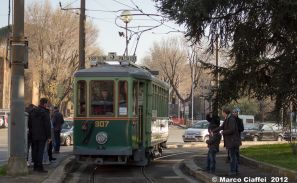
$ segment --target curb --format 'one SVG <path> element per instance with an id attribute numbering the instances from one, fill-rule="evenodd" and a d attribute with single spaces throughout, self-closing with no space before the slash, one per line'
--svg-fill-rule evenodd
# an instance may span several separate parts
<path id="1" fill-rule="evenodd" d="M 290 183 L 292 180 L 293 182 L 297 182 L 297 172 L 292 170 L 287 169 L 282 167 L 276 166 L 268 163 L 260 162 L 256 160 L 249 158 L 243 155 L 239 155 L 241 156 L 241 161 L 243 161 L 243 163 L 250 167 L 256 167 L 262 170 L 271 174 L 271 175 L 275 175 L 283 177 L 288 177 Z"/>
<path id="2" fill-rule="evenodd" d="M 212 179 L 214 176 L 210 176 L 210 175 L 202 171 L 200 167 L 199 167 L 194 163 L 193 159 L 187 159 L 189 160 L 185 160 L 182 162 L 182 166 L 189 175 L 191 175 L 197 179 L 205 183 L 211 183 L 213 182 Z"/>
<path id="3" fill-rule="evenodd" d="M 70 156 L 68 157 L 62 161 L 62 163 L 56 168 L 55 169 L 49 176 L 47 179 L 42 182 L 43 183 L 62 183 L 66 176 L 65 170 L 65 166 L 69 163 L 71 162 L 74 157 L 75 156 Z"/>
<path id="4" fill-rule="evenodd" d="M 297 172 L 295 171 L 280 167 L 266 163 L 260 162 L 242 155 L 241 156 L 240 154 L 242 163 L 251 168 L 258 168 L 272 175 L 283 177 L 288 177 L 288 181 L 291 182 L 297 182 Z M 182 165 L 183 167 L 188 174 L 191 175 L 197 179 L 202 181 L 206 183 L 214 183 L 213 178 L 216 178 L 216 176 L 211 176 L 211 174 L 207 174 L 206 172 L 201 171 L 201 168 L 197 166 L 193 160 L 194 159 L 183 160 Z"/>
<path id="5" fill-rule="evenodd" d="M 170 145 L 166 145 L 167 148 L 186 148 L 201 147 L 207 147 L 206 144 L 172 144 Z"/>

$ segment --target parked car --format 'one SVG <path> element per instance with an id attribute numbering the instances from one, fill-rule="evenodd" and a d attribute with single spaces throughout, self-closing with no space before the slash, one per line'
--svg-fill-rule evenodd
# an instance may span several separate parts
<path id="1" fill-rule="evenodd" d="M 191 128 L 186 129 L 184 135 L 181 137 L 183 137 L 183 141 L 186 142 L 200 141 L 204 142 L 209 139 L 208 127 L 209 123 L 207 120 L 199 120 L 199 121 L 194 123 Z M 224 121 L 219 122 L 222 124 L 223 122 Z"/>
<path id="2" fill-rule="evenodd" d="M 258 124 L 254 123 L 256 124 L 247 124 L 246 123 L 244 132 L 241 133 L 241 139 L 244 140 L 251 140 L 255 141 L 264 140 L 273 140 L 282 141 L 284 137 L 281 126 L 278 125 L 273 123 L 262 123 Z"/>
<path id="3" fill-rule="evenodd" d="M 297 140 L 297 129 L 295 128 L 294 127 L 290 133 L 290 131 L 286 131 L 284 134 L 283 138 L 288 141 L 290 141 L 291 140 L 291 136 L 292 136 L 292 140 L 293 140 Z"/>
<path id="4" fill-rule="evenodd" d="M 73 127 L 74 129 L 73 120 L 71 119 L 65 119 L 63 124 L 62 127 L 61 133 L 60 135 L 61 145 L 70 146 L 72 143 L 73 145 Z"/>
<path id="5" fill-rule="evenodd" d="M 209 122 L 205 120 L 203 120 L 193 124 L 194 125 L 190 128 L 186 129 L 184 135 L 181 137 L 183 137 L 183 141 L 186 142 L 201 141 L 205 141 L 209 139 L 208 128 Z"/>
<path id="6" fill-rule="evenodd" d="M 0 109 L 0 128 L 7 128 L 8 126 L 8 113 L 11 111 L 8 109 Z"/>

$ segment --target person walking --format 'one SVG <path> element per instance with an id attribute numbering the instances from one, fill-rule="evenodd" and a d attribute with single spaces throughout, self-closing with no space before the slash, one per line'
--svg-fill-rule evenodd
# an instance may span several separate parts
<path id="1" fill-rule="evenodd" d="M 60 135 L 63 123 L 64 123 L 64 119 L 62 114 L 59 111 L 58 107 L 54 107 L 54 112 L 52 121 L 54 130 L 54 142 L 55 140 L 54 147 L 54 153 L 59 153 L 60 149 Z"/>
<path id="2" fill-rule="evenodd" d="M 218 125 L 215 123 L 210 123 L 209 126 L 209 140 L 206 141 L 209 150 L 208 151 L 207 160 L 207 164 L 206 171 L 211 172 L 209 173 L 214 173 L 216 168 L 216 155 L 218 151 L 219 153 L 219 146 L 221 139 L 221 134 L 218 132 L 213 132 L 214 129 L 218 128 Z"/>
<path id="3" fill-rule="evenodd" d="M 34 165 L 34 169 L 33 170 L 38 172 L 42 172 L 46 173 L 48 171 L 44 170 L 42 162 L 43 162 L 43 154 L 45 147 L 46 143 L 51 141 L 50 128 L 50 116 L 49 111 L 47 108 L 48 104 L 48 100 L 45 98 L 41 98 L 40 101 L 39 106 L 33 109 L 29 116 L 29 122 L 32 134 L 32 153 Z"/>

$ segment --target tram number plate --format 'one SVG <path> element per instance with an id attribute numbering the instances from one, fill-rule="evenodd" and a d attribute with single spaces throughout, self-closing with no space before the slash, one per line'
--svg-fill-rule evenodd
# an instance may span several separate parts
<path id="1" fill-rule="evenodd" d="M 108 126 L 109 122 L 110 121 L 95 121 L 95 127 L 98 128 L 104 128 Z"/>

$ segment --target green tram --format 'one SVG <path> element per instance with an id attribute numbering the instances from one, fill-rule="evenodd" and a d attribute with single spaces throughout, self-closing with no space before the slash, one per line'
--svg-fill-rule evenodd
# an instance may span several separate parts
<path id="1" fill-rule="evenodd" d="M 123 61 L 118 64 L 110 64 L 104 62 L 88 69 L 80 70 L 74 74 L 74 108 L 75 112 L 74 117 L 74 146 L 73 150 L 77 161 L 86 163 L 105 164 L 132 164 L 142 166 L 149 164 L 153 158 L 162 155 L 162 148 L 166 146 L 168 135 L 168 93 L 169 85 L 155 77 L 151 72 L 132 63 Z"/>

